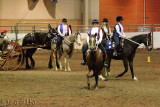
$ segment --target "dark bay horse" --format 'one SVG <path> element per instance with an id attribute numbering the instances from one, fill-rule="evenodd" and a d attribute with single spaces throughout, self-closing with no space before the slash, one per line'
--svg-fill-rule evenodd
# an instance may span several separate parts
<path id="1" fill-rule="evenodd" d="M 108 67 L 107 68 L 107 72 L 110 72 L 111 59 L 122 60 L 123 60 L 123 63 L 125 68 L 124 72 L 121 73 L 116 76 L 116 77 L 120 77 L 124 75 L 128 70 L 128 64 L 129 64 L 131 72 L 132 78 L 132 79 L 137 80 L 139 80 L 135 77 L 133 69 L 133 61 L 136 51 L 136 50 L 141 43 L 143 43 L 146 47 L 147 50 L 150 51 L 152 50 L 152 40 L 151 33 L 147 34 L 143 34 L 135 36 L 127 40 L 126 38 L 124 41 L 124 47 L 122 51 L 122 53 L 115 57 L 114 55 L 113 57 L 113 50 L 106 50 L 107 57 L 106 61 L 107 60 Z"/>
<path id="2" fill-rule="evenodd" d="M 88 89 L 90 89 L 90 83 L 89 78 L 91 78 L 95 76 L 95 83 L 96 81 L 95 86 L 94 88 L 98 88 L 98 75 L 102 73 L 101 72 L 104 66 L 103 61 L 103 57 L 101 52 L 99 48 L 98 50 L 98 46 L 96 44 L 96 35 L 92 35 L 88 34 L 89 37 L 90 35 L 89 40 L 89 45 L 88 43 L 89 50 L 87 51 L 86 60 L 86 61 L 88 68 L 89 72 L 88 70 L 87 79 Z M 93 75 L 90 75 L 91 70 L 93 70 Z"/>
<path id="3" fill-rule="evenodd" d="M 34 33 L 28 33 L 24 38 L 22 44 L 23 47 L 36 46 L 46 46 L 44 47 L 42 48 L 44 49 L 49 49 L 49 50 L 51 49 L 51 45 L 49 44 L 51 44 L 51 40 L 57 35 L 57 31 L 53 28 L 52 28 L 50 24 L 48 26 L 49 32 L 47 33 L 36 32 Z M 33 48 L 29 49 L 24 49 L 23 52 L 24 56 L 26 60 L 26 69 L 34 68 L 35 64 L 35 62 L 32 56 L 34 56 L 32 55 L 36 52 L 37 48 Z M 29 65 L 28 58 L 30 58 L 31 62 L 31 66 Z"/>

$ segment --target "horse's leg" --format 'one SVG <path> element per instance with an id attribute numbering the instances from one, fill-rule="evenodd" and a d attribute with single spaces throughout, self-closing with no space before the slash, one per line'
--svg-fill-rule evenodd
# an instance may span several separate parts
<path id="1" fill-rule="evenodd" d="M 62 66 L 61 61 L 62 52 L 59 51 L 59 60 L 60 70 L 62 70 Z"/>
<path id="2" fill-rule="evenodd" d="M 54 52 L 52 55 L 53 60 L 55 64 L 55 69 L 57 72 L 58 69 L 56 65 L 56 56 Z M 57 60 L 58 60 L 58 59 L 57 58 Z"/>
<path id="3" fill-rule="evenodd" d="M 95 70 L 94 72 L 96 72 L 95 75 L 95 87 L 93 88 L 98 89 L 98 74 Z"/>
<path id="4" fill-rule="evenodd" d="M 67 60 L 66 55 L 64 58 L 65 67 L 65 71 L 67 71 L 67 66 L 66 68 Z"/>
<path id="5" fill-rule="evenodd" d="M 109 77 L 110 75 L 110 70 L 111 60 L 111 56 L 108 56 L 107 54 L 107 61 L 106 61 L 108 65 L 107 68 L 106 66 L 107 71 L 105 75 L 105 77 Z"/>
<path id="6" fill-rule="evenodd" d="M 52 69 L 53 67 L 52 63 L 53 57 L 53 50 L 51 49 L 50 57 L 49 61 L 48 68 Z"/>
<path id="7" fill-rule="evenodd" d="M 125 71 L 117 75 L 116 78 L 119 77 L 123 76 L 128 70 L 128 60 L 129 59 L 125 58 L 124 57 L 123 62 L 125 69 Z"/>
<path id="8" fill-rule="evenodd" d="M 27 49 L 26 52 L 25 56 L 26 62 L 26 69 L 30 69 L 31 67 L 29 65 L 28 59 L 28 55 L 29 53 Z"/>
<path id="9" fill-rule="evenodd" d="M 31 61 L 31 68 L 34 68 L 35 66 L 35 62 L 32 56 L 33 56 L 33 55 L 37 49 L 31 49 L 30 52 L 29 57 Z"/>
<path id="10" fill-rule="evenodd" d="M 52 57 L 51 56 L 53 55 L 50 55 L 49 64 L 48 63 L 48 68 L 52 69 L 53 68 L 52 63 Z"/>
<path id="11" fill-rule="evenodd" d="M 89 91 L 90 89 L 90 83 L 89 78 L 91 77 L 89 77 L 91 70 L 92 69 L 88 68 L 89 69 L 87 75 L 86 74 L 87 78 L 87 83 Z"/>
<path id="12" fill-rule="evenodd" d="M 131 72 L 132 78 L 133 79 L 136 81 L 138 81 L 138 79 L 134 76 L 133 65 L 133 60 L 129 60 L 129 64 Z"/>

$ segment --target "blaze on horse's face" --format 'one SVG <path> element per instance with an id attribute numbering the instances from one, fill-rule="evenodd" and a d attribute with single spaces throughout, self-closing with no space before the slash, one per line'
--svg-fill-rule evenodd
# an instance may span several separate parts
<path id="1" fill-rule="evenodd" d="M 75 37 L 75 41 L 80 47 L 81 43 L 81 34 L 78 32 L 74 34 L 76 35 Z"/>
<path id="2" fill-rule="evenodd" d="M 152 49 L 152 38 L 151 33 L 150 33 L 146 35 L 146 38 L 144 43 L 148 51 L 151 51 Z"/>
<path id="3" fill-rule="evenodd" d="M 96 35 L 92 35 L 88 34 L 89 38 L 89 45 L 88 43 L 89 47 L 89 50 L 94 51 L 96 51 L 97 47 L 96 42 Z"/>

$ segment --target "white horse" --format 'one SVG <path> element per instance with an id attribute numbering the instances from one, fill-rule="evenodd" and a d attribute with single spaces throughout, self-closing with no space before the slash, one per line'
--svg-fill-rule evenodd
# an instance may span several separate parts
<path id="1" fill-rule="evenodd" d="M 74 48 L 74 43 L 76 42 L 80 47 L 81 43 L 81 34 L 79 33 L 75 33 L 73 34 L 72 34 L 69 36 L 64 37 L 64 40 L 61 42 L 63 42 L 62 47 L 62 49 L 59 49 L 57 52 L 57 57 L 56 54 L 56 43 L 55 45 L 52 41 L 51 44 L 51 52 L 50 57 L 49 68 L 53 68 L 52 63 L 54 60 L 55 68 L 56 72 L 57 71 L 59 67 L 61 71 L 62 69 L 61 61 L 61 56 L 64 55 L 65 71 L 71 71 L 70 67 L 70 63 Z M 63 48 L 63 52 L 62 50 Z"/>

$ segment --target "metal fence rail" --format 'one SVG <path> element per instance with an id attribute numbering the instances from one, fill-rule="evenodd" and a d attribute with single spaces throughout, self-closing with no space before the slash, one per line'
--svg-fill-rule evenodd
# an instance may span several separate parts
<path id="1" fill-rule="evenodd" d="M 12 26 L 0 26 L 0 30 L 4 28 L 10 33 L 16 33 L 16 29 L 15 31 L 16 28 L 18 33 L 23 33 L 38 32 L 47 32 L 48 30 L 48 24 L 49 24 L 53 25 L 51 26 L 55 28 L 58 26 L 58 23 L 17 23 L 16 25 Z M 160 24 L 148 24 L 142 25 L 144 24 L 139 24 L 137 25 L 123 25 L 124 27 L 124 32 L 144 32 L 148 31 L 146 32 L 153 31 L 160 31 Z M 91 25 L 87 26 L 81 25 L 72 25 L 72 31 L 75 32 L 81 31 L 82 32 L 86 32 L 93 26 Z M 114 25 L 110 25 L 111 29 L 112 33 L 114 29 Z"/>

